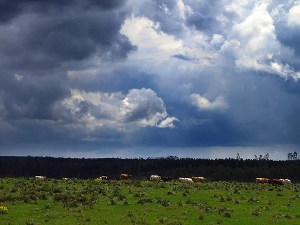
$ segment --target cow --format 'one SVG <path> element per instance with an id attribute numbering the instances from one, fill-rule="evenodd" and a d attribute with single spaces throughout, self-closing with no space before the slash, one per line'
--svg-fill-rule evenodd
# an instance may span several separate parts
<path id="1" fill-rule="evenodd" d="M 161 176 L 157 175 L 151 175 L 150 178 L 151 181 L 161 181 Z"/>
<path id="2" fill-rule="evenodd" d="M 178 180 L 181 182 L 185 183 L 192 184 L 193 182 L 192 178 L 182 178 L 181 176 Z"/>
<path id="3" fill-rule="evenodd" d="M 206 180 L 206 178 L 204 177 L 191 177 L 191 179 L 195 182 L 205 182 Z"/>
<path id="4" fill-rule="evenodd" d="M 281 180 L 283 184 L 292 184 L 291 180 L 287 179 L 279 179 Z"/>
<path id="5" fill-rule="evenodd" d="M 266 178 L 256 178 L 256 183 L 270 183 L 270 180 L 272 179 Z"/>
<path id="6" fill-rule="evenodd" d="M 170 181 L 173 179 L 169 176 L 164 176 L 160 178 L 162 179 L 161 180 L 165 182 Z"/>
<path id="7" fill-rule="evenodd" d="M 46 179 L 46 176 L 35 176 L 36 179 Z"/>
<path id="8" fill-rule="evenodd" d="M 266 183 L 276 185 L 291 184 L 291 181 L 288 179 L 281 179 L 265 178 L 256 178 L 256 183 Z"/>
<path id="9" fill-rule="evenodd" d="M 268 183 L 275 185 L 283 185 L 283 179 L 269 179 L 269 182 Z"/>
<path id="10" fill-rule="evenodd" d="M 101 176 L 97 179 L 102 180 L 109 180 L 109 177 L 107 176 Z"/>
<path id="11" fill-rule="evenodd" d="M 132 176 L 129 174 L 120 174 L 120 179 L 123 180 L 129 180 Z"/>
<path id="12" fill-rule="evenodd" d="M 276 185 L 278 185 L 291 184 L 291 181 L 288 179 L 270 179 L 269 183 Z"/>

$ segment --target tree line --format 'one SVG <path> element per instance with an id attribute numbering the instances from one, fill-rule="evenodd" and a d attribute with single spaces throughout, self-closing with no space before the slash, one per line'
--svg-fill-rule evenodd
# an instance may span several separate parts
<path id="1" fill-rule="evenodd" d="M 239 181 L 255 181 L 255 177 L 284 178 L 288 178 L 295 182 L 300 182 L 300 160 L 284 161 L 244 159 L 215 159 L 179 158 L 175 156 L 156 158 L 132 158 L 128 159 L 114 158 L 98 158 L 94 159 L 76 158 L 37 157 L 28 156 L 26 157 L 0 156 L 0 177 L 32 177 L 38 175 L 54 178 L 61 178 L 65 177 L 74 178 L 96 178 L 103 175 L 109 176 L 112 179 L 119 179 L 119 173 L 131 173 L 134 179 L 148 179 L 151 174 L 158 174 L 162 176 L 170 176 L 175 179 L 179 177 L 203 176 L 210 180 Z"/>

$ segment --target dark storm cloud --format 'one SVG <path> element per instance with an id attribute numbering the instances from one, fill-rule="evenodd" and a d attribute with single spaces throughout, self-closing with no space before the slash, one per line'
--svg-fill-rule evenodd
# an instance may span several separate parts
<path id="1" fill-rule="evenodd" d="M 98 7 L 102 9 L 111 9 L 119 7 L 123 5 L 125 1 L 123 0 L 88 0 L 84 1 L 76 0 L 53 0 L 49 1 L 31 0 L 15 0 L 11 1 L 7 0 L 0 1 L 0 22 L 8 22 L 12 19 L 20 14 L 29 10 L 35 10 L 43 12 L 56 11 L 60 11 L 66 8 L 70 11 L 70 8 L 78 6 L 93 7 Z"/>
<path id="2" fill-rule="evenodd" d="M 93 55 L 97 55 L 107 61 L 125 58 L 135 48 L 124 35 L 118 33 L 126 13 L 121 7 L 125 1 L 85 1 L 83 6 L 81 1 L 50 1 L 45 2 L 30 0 L 23 1 L 5 1 L 0 3 L 0 19 L 2 23 L 0 27 L 1 33 L 0 39 L 1 43 L 0 50 L 1 61 L 0 66 L 0 79 L 1 93 L 4 107 L 10 118 L 51 119 L 51 107 L 57 101 L 69 95 L 70 90 L 64 70 L 72 68 L 72 62 L 85 60 Z M 41 75 L 45 78 L 36 77 Z"/>
<path id="3" fill-rule="evenodd" d="M 106 62 L 122 60 L 127 57 L 129 53 L 137 48 L 130 43 L 127 37 L 119 33 L 120 28 L 126 16 L 126 10 L 123 0 L 83 1 L 75 1 L 65 0 L 53 1 L 18 0 L 14 1 L 0 1 L 0 58 L 0 126 L 0 143 L 4 145 L 4 137 L 7 146 L 11 144 L 19 147 L 26 143 L 43 143 L 50 146 L 52 142 L 74 140 L 73 136 L 67 135 L 74 120 L 69 116 L 57 115 L 58 110 L 56 106 L 71 94 L 71 84 L 68 80 L 67 71 L 71 69 L 85 67 L 85 62 L 92 57 L 98 57 Z M 86 116 L 88 107 L 84 101 L 80 104 L 81 110 L 76 112 Z M 95 131 L 95 135 L 101 137 L 100 133 L 105 134 L 105 132 Z M 80 133 L 80 127 L 72 126 L 79 130 L 73 134 Z M 115 133 L 106 136 L 116 136 L 118 132 L 114 129 Z M 76 139 L 81 135 L 77 134 Z M 81 118 L 78 114 L 76 118 Z M 106 131 L 112 128 L 107 128 Z"/>
<path id="4" fill-rule="evenodd" d="M 202 1 L 197 1 L 195 2 L 191 1 L 187 1 L 187 4 L 191 4 L 193 7 L 193 13 L 187 17 L 187 24 L 191 26 L 195 26 L 197 30 L 204 30 L 209 33 L 222 32 L 220 28 L 220 23 L 221 22 L 217 21 L 217 17 L 219 16 L 222 9 L 224 8 L 220 7 L 219 1 L 206 1 L 200 0 Z"/>
<path id="5" fill-rule="evenodd" d="M 2 43 L 0 49 L 2 60 L 2 68 L 17 68 L 29 70 L 38 68 L 47 69 L 59 66 L 68 61 L 79 61 L 87 58 L 94 54 L 98 55 L 106 60 L 110 60 L 126 58 L 129 52 L 135 49 L 124 35 L 119 34 L 119 30 L 125 15 L 125 11 L 116 7 L 122 7 L 122 1 L 101 1 L 97 4 L 102 8 L 98 10 L 94 7 L 84 10 L 79 4 L 66 4 L 69 2 L 60 2 L 58 1 L 56 5 L 55 2 L 43 5 L 44 7 L 55 8 L 48 11 L 35 11 L 34 7 L 15 14 L 15 18 L 7 24 L 3 24 L 0 28 L 2 34 L 0 39 Z M 42 4 L 32 1 L 21 1 L 14 4 L 19 5 Z M 13 3 L 6 3 L 7 7 L 14 7 Z M 86 4 L 96 4 L 96 2 L 86 2 Z M 65 8 L 61 9 L 59 4 L 65 5 Z"/>
<path id="6" fill-rule="evenodd" d="M 16 0 L 10 1 L 8 0 L 4 0 L 0 2 L 0 22 L 4 23 L 6 22 L 10 22 L 10 20 L 16 17 L 23 12 L 33 8 L 36 9 L 42 10 L 53 9 L 53 7 L 57 9 L 61 9 L 60 8 L 73 2 L 73 3 L 76 1 L 66 0 L 57 0 L 49 1 L 29 0 Z"/>
<path id="7" fill-rule="evenodd" d="M 217 23 L 215 18 L 210 15 L 206 15 L 200 12 L 195 12 L 194 14 L 189 17 L 187 21 L 189 25 L 193 25 L 194 26 L 199 30 L 211 30 L 219 23 Z"/>
<path id="8" fill-rule="evenodd" d="M 60 76 L 49 76 L 35 77 L 25 76 L 18 81 L 14 76 L 7 76 L 2 73 L 1 78 L 0 88 L 2 92 L 1 96 L 3 100 L 3 105 L 6 111 L 6 117 L 9 119 L 53 119 L 51 111 L 52 104 L 69 94 L 69 91 L 67 90 L 65 80 Z"/>
<path id="9" fill-rule="evenodd" d="M 105 72 L 99 71 L 95 74 L 90 74 L 84 71 L 79 71 L 78 75 L 74 76 L 70 78 L 70 82 L 72 86 L 77 89 L 94 91 L 101 90 L 105 92 L 116 92 L 120 91 L 123 93 L 127 93 L 131 89 L 137 88 L 138 89 L 146 88 L 155 89 L 155 81 L 153 80 L 154 74 L 149 73 L 146 71 L 141 71 L 135 67 L 129 66 L 120 66 L 119 68 L 115 68 L 112 72 Z"/>
<path id="10" fill-rule="evenodd" d="M 174 55 L 173 57 L 181 60 L 192 61 L 193 59 L 185 55 L 181 54 L 176 54 L 178 55 Z"/>
<path id="11" fill-rule="evenodd" d="M 96 6 L 107 9 L 115 8 L 120 6 L 126 2 L 125 0 L 99 0 L 101 1 L 97 0 L 88 0 L 90 1 L 85 1 L 84 5 L 85 4 L 90 4 L 92 6 Z"/>
<path id="12" fill-rule="evenodd" d="M 297 27 L 290 27 L 285 24 L 279 24 L 282 25 L 278 27 L 277 32 L 277 36 L 280 42 L 286 46 L 290 48 L 295 52 L 298 57 L 300 56 L 300 42 L 299 44 L 300 37 L 300 33 L 299 26 Z"/>

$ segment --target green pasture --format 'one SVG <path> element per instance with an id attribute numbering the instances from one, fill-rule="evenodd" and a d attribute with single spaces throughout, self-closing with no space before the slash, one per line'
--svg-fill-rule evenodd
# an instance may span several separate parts
<path id="1" fill-rule="evenodd" d="M 213 182 L 186 184 L 175 181 L 169 182 L 153 182 L 140 180 L 122 181 L 101 181 L 77 179 L 62 180 L 54 179 L 37 180 L 32 178 L 1 178 L 0 183 L 0 225 L 32 225 L 43 224 L 56 225 L 70 224 L 74 225 L 113 224 L 165 224 L 169 225 L 192 224 L 294 224 L 300 224 L 300 184 L 276 186 L 268 184 L 263 184 L 232 182 Z"/>

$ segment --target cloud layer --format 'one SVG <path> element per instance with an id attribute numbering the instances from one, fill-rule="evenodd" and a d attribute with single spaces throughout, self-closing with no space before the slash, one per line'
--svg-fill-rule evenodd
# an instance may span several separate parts
<path id="1" fill-rule="evenodd" d="M 300 22 L 300 1 L 270 1 L 254 0 L 248 1 L 226 0 L 217 1 L 189 0 L 93 1 L 53 1 L 45 3 L 29 0 L 0 2 L 0 154 L 26 154 L 27 149 L 44 149 L 41 154 L 58 151 L 96 152 L 107 155 L 109 151 L 113 155 L 121 149 L 152 149 L 142 153 L 145 157 L 162 151 L 172 156 L 172 148 L 193 149 L 191 155 L 201 155 L 201 148 L 208 150 L 210 146 L 251 148 L 269 146 L 298 146 L 300 127 L 299 81 L 300 77 Z M 128 155 L 135 154 L 128 150 Z"/>

